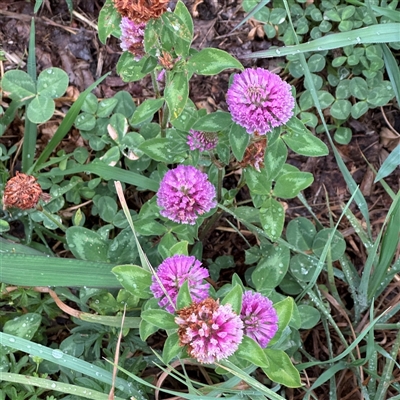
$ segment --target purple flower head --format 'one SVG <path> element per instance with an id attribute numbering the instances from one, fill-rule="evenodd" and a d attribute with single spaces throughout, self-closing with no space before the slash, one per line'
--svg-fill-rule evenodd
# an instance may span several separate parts
<path id="1" fill-rule="evenodd" d="M 144 53 L 143 41 L 144 39 L 144 32 L 146 24 L 144 23 L 136 23 L 132 21 L 127 17 L 123 17 L 121 21 L 120 27 L 122 32 L 120 40 L 121 40 L 120 46 L 123 51 L 128 51 L 134 55 L 134 60 L 138 61 L 143 57 Z"/>
<path id="2" fill-rule="evenodd" d="M 191 129 L 187 138 L 187 143 L 192 151 L 198 149 L 200 152 L 207 151 L 214 149 L 217 145 L 218 141 L 218 137 L 215 133 L 205 132 L 196 131 Z"/>
<path id="3" fill-rule="evenodd" d="M 269 342 L 276 333 L 278 329 L 278 316 L 276 311 L 273 307 L 272 301 L 258 293 L 254 293 L 251 291 L 247 291 L 243 294 L 242 307 L 240 317 L 244 324 L 244 334 L 255 340 L 262 348 L 265 348 Z"/>
<path id="4" fill-rule="evenodd" d="M 221 305 L 213 299 L 208 298 L 198 303 L 193 303 L 189 306 L 178 311 L 178 317 L 175 318 L 175 322 L 179 325 L 178 333 L 181 346 L 188 345 L 188 354 L 202 363 L 209 364 L 229 357 L 236 351 L 243 338 L 243 323 L 238 315 L 235 314 L 229 304 Z"/>
<path id="5" fill-rule="evenodd" d="M 216 193 L 215 188 L 208 180 L 208 176 L 192 166 L 180 165 L 176 168 L 168 171 L 160 183 L 160 187 L 157 193 L 157 205 L 162 208 L 161 215 L 175 222 L 194 225 L 198 216 L 210 211 L 217 204 L 215 200 Z"/>
<path id="6" fill-rule="evenodd" d="M 292 117 L 295 101 L 292 95 L 290 85 L 285 82 L 277 75 L 267 70 L 260 68 L 255 69 L 246 69 L 241 73 L 234 76 L 232 84 L 228 90 L 226 99 L 233 121 L 245 128 L 249 134 L 256 132 L 261 135 L 271 132 L 273 128 L 283 125 Z"/>
<path id="7" fill-rule="evenodd" d="M 199 301 L 208 297 L 210 284 L 206 282 L 203 283 L 203 279 L 209 277 L 208 270 L 202 267 L 200 261 L 196 260 L 194 256 L 175 255 L 164 260 L 157 269 L 157 275 L 167 293 L 175 305 L 179 290 L 185 281 L 188 281 L 189 290 L 193 301 Z M 153 282 L 150 288 L 156 299 L 160 297 L 159 306 L 166 309 L 169 312 L 174 313 L 175 309 L 164 292 L 157 279 L 153 275 L 152 280 Z"/>

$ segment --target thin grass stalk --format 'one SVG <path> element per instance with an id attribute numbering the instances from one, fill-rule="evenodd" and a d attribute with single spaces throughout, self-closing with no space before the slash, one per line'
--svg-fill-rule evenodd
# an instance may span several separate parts
<path id="1" fill-rule="evenodd" d="M 346 255 L 343 255 L 339 260 L 343 272 L 346 278 L 346 281 L 349 286 L 349 291 L 353 299 L 355 312 L 354 318 L 355 324 L 358 324 L 361 319 L 361 314 L 364 309 L 360 304 L 358 300 L 359 295 L 358 290 L 360 284 L 360 280 L 359 276 L 352 263 L 351 263 Z"/>
<path id="2" fill-rule="evenodd" d="M 308 203 L 306 199 L 302 193 L 298 193 L 297 197 L 306 208 L 308 211 L 312 216 L 316 224 L 316 226 L 318 229 L 322 229 L 324 228 L 322 224 L 320 222 L 318 218 L 313 211 L 311 207 Z"/>
<path id="3" fill-rule="evenodd" d="M 330 251 L 327 253 L 326 268 L 328 281 L 328 285 L 329 289 L 332 294 L 332 295 L 339 305 L 348 313 L 348 311 L 343 302 L 341 298 L 337 289 L 335 279 L 333 266 L 332 259 Z"/>
<path id="4" fill-rule="evenodd" d="M 329 326 L 327 322 L 326 318 L 322 318 L 322 322 L 326 336 L 326 341 L 329 354 L 329 356 L 332 360 L 334 358 L 334 354 L 333 349 L 330 332 Z M 336 382 L 335 375 L 333 375 L 330 379 L 330 384 L 329 382 L 330 388 L 330 393 L 332 393 L 334 397 L 331 397 L 330 400 L 335 400 L 337 399 L 336 394 Z"/>
<path id="5" fill-rule="evenodd" d="M 395 363 L 395 361 L 398 356 L 399 351 L 400 347 L 400 331 L 399 331 L 390 353 L 390 358 L 387 359 L 376 394 L 375 399 L 385 399 L 386 397 L 387 391 L 391 383 L 392 379 L 393 370 Z"/>
<path id="6" fill-rule="evenodd" d="M 255 6 L 243 19 L 232 31 L 233 32 L 245 23 L 251 18 L 260 10 L 267 4 L 272 0 L 261 0 L 260 3 Z"/>
<path id="7" fill-rule="evenodd" d="M 375 324 L 375 327 L 369 332 L 367 342 L 367 346 L 373 349 L 369 358 L 368 363 L 368 369 L 373 373 L 369 373 L 370 377 L 369 381 L 367 385 L 368 393 L 371 398 L 374 399 L 376 394 L 376 387 L 377 381 L 375 377 L 377 374 L 377 364 L 378 360 L 377 356 L 377 352 L 375 349 L 375 343 L 374 330 L 377 329 Z M 367 352 L 369 351 L 367 347 Z"/>
<path id="8" fill-rule="evenodd" d="M 23 142 L 22 149 L 22 171 L 26 173 L 31 167 L 33 165 L 36 147 L 37 135 L 37 125 L 29 120 L 25 114 L 25 125 Z M 31 23 L 30 36 L 29 40 L 27 69 L 28 75 L 32 78 L 36 85 L 37 76 L 36 71 L 35 41 L 35 22 L 33 17 Z M 29 100 L 26 104 L 26 110 L 30 102 Z"/>
<path id="9" fill-rule="evenodd" d="M 171 305 L 176 308 L 175 304 L 172 300 L 168 292 L 159 278 L 155 270 L 148 259 L 141 246 L 136 233 L 133 222 L 123 191 L 121 183 L 118 181 L 114 182 L 117 193 L 119 199 L 125 216 L 131 229 L 135 239 L 136 244 L 138 249 L 141 262 L 142 266 L 145 270 L 150 271 L 157 281 Z"/>
<path id="10" fill-rule="evenodd" d="M 355 359 L 353 354 L 347 351 L 350 347 L 347 342 L 340 328 L 338 327 L 331 314 L 324 305 L 319 296 L 311 289 L 307 289 L 307 293 L 311 299 L 318 309 L 322 312 L 325 317 L 329 322 L 338 335 L 341 342 L 346 350 L 343 354 L 346 353 L 350 353 L 350 357 L 351 357 L 353 362 Z M 307 285 L 298 282 L 305 290 Z M 342 357 L 338 358 L 341 359 Z M 333 362 L 333 360 L 330 361 Z"/>
<path id="11" fill-rule="evenodd" d="M 315 271 L 309 282 L 302 292 L 297 296 L 296 301 L 302 298 L 308 290 L 312 288 L 315 284 L 324 266 L 327 255 L 330 250 L 330 246 L 333 239 L 333 236 L 337 230 L 340 223 L 344 215 L 344 210 L 340 216 L 336 224 L 332 233 L 327 241 L 325 245 L 322 253 L 320 257 Z M 356 195 L 354 192 L 353 194 L 345 207 L 345 209 L 349 207 L 353 199 L 354 199 Z"/>
<path id="12" fill-rule="evenodd" d="M 385 233 L 383 235 L 381 245 L 381 249 L 379 257 L 379 262 L 370 280 L 368 290 L 368 298 L 369 300 L 373 298 L 381 285 L 387 272 L 393 258 L 398 248 L 399 243 L 400 225 L 400 191 L 392 204 L 386 217 L 384 222 L 388 221 Z M 381 230 L 383 230 L 383 226 Z"/>

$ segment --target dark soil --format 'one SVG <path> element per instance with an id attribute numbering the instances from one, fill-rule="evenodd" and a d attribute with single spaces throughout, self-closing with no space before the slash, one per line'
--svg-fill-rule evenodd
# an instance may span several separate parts
<path id="1" fill-rule="evenodd" d="M 108 71 L 112 72 L 98 87 L 95 92 L 98 97 L 107 98 L 122 90 L 128 91 L 138 105 L 146 98 L 153 96 L 150 79 L 145 77 L 141 82 L 125 83 L 116 73 L 115 67 L 121 52 L 117 38 L 110 38 L 105 46 L 99 42 L 95 26 L 103 1 L 74 0 L 74 15 L 70 15 L 65 0 L 44 0 L 43 5 L 36 19 L 36 52 L 38 73 L 44 69 L 52 66 L 61 68 L 69 74 L 70 86 L 66 96 L 57 102 L 57 112 L 50 121 L 39 126 L 38 153 L 56 130 L 64 115 L 78 95 L 97 79 Z M 399 138 L 392 130 L 400 131 L 400 113 L 390 105 L 370 112 L 357 121 L 350 121 L 349 125 L 353 131 L 352 141 L 347 146 L 337 146 L 348 169 L 368 202 L 374 236 L 378 234 L 391 203 L 391 199 L 379 184 L 372 183 L 375 176 L 368 163 L 377 170 L 390 151 L 397 145 Z M 225 50 L 240 59 L 246 67 L 260 66 L 278 73 L 282 72 L 283 59 L 242 59 L 244 55 L 268 48 L 271 44 L 263 37 L 258 37 L 256 23 L 251 21 L 232 31 L 242 20 L 244 15 L 238 0 L 191 0 L 184 1 L 194 18 L 196 36 L 194 43 L 195 48 L 213 47 Z M 333 215 L 335 221 L 340 217 L 342 207 L 351 196 L 332 153 L 325 158 L 306 158 L 292 153 L 287 160 L 301 170 L 313 173 L 315 180 L 312 186 L 303 194 L 324 226 L 329 226 L 329 214 Z M 6 70 L 18 68 L 26 70 L 27 52 L 31 19 L 33 15 L 34 1 L 0 0 L 0 39 L 7 61 L 0 62 L 2 76 Z M 205 249 L 204 259 L 213 259 L 222 255 L 233 255 L 236 263 L 235 271 L 243 276 L 245 271 L 244 254 L 247 244 L 223 218 L 204 242 Z M 205 77 L 195 76 L 191 81 L 191 98 L 199 108 L 227 110 L 225 98 L 230 72 L 224 72 L 215 77 Z M 366 255 L 352 227 L 344 217 L 339 228 L 348 243 L 349 254 L 357 268 L 361 271 L 366 259 Z M 325 335 L 322 325 L 318 325 L 314 330 L 302 333 L 306 351 L 316 358 L 321 360 L 329 358 L 325 347 Z M 350 369 L 338 374 L 338 399 L 357 399 L 362 398 Z M 0 139 L 6 147 L 22 143 L 23 124 L 17 119 Z M 310 217 L 306 209 L 297 199 L 286 203 L 288 220 L 298 216 Z M 67 152 L 85 144 L 77 132 L 72 132 L 62 144 Z M 400 175 L 398 171 L 385 180 L 394 192 L 399 191 Z M 308 371 L 308 381 L 304 382 L 308 388 L 323 371 L 316 368 Z M 398 297 L 398 286 L 393 286 L 393 294 L 383 299 L 382 310 Z M 347 322 L 334 307 L 334 318 L 339 325 L 345 326 Z M 234 175 L 225 180 L 225 187 L 234 187 L 238 181 Z M 239 226 L 249 243 L 256 244 L 256 238 Z M 393 338 L 388 331 L 385 348 L 388 352 Z M 303 392 L 293 390 L 291 399 L 302 398 Z M 338 281 L 339 291 L 346 298 L 347 289 Z M 222 279 L 228 281 L 233 271 L 225 270 Z M 7 109 L 10 99 L 2 98 L 0 105 Z M 293 82 L 286 76 L 289 82 L 298 86 L 298 92 L 302 90 L 302 82 Z M 361 214 L 355 206 L 352 210 L 358 219 L 362 220 Z M 335 351 L 340 352 L 339 342 L 332 336 L 332 342 L 336 344 Z M 317 393 L 320 399 L 326 398 L 328 389 L 325 393 Z M 12 163 L 13 168 L 18 169 L 17 157 Z M 249 195 L 243 191 L 242 196 L 247 199 Z"/>

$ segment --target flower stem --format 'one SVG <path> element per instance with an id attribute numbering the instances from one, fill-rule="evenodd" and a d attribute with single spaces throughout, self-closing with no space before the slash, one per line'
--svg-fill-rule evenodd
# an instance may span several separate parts
<path id="1" fill-rule="evenodd" d="M 168 125 L 169 119 L 169 110 L 167 104 L 164 104 L 163 108 L 162 109 L 161 129 L 161 137 L 164 138 L 166 137 L 166 130 Z"/>
<path id="2" fill-rule="evenodd" d="M 53 215 L 43 208 L 40 211 L 52 222 L 57 225 L 59 229 L 60 229 L 64 232 L 68 229 L 61 223 L 56 219 L 53 216 Z"/>
<path id="3" fill-rule="evenodd" d="M 209 218 L 206 224 L 199 234 L 199 238 L 200 242 L 204 240 L 207 236 L 209 232 L 214 225 L 219 219 L 221 216 L 223 212 L 223 210 L 218 210 Z"/>
<path id="4" fill-rule="evenodd" d="M 150 74 L 151 76 L 152 84 L 155 94 L 155 95 L 157 99 L 161 97 L 161 95 L 158 83 L 157 81 L 156 72 L 154 69 Z"/>

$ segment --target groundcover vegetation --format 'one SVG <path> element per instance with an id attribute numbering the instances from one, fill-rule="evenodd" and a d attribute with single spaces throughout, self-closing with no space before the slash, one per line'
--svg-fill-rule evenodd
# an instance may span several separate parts
<path id="1" fill-rule="evenodd" d="M 98 16 L 98 38 L 104 45 L 111 36 L 119 38 L 122 51 L 116 69 L 125 82 L 137 82 L 150 74 L 155 95 L 136 105 L 130 93 L 121 90 L 112 97 L 99 99 L 92 91 L 107 77 L 107 73 L 82 92 L 70 106 L 50 140 L 37 152 L 38 126 L 50 120 L 69 85 L 68 72 L 52 66 L 37 73 L 35 51 L 35 18 L 32 19 L 26 69 L 1 69 L 0 135 L 4 136 L 16 117 L 25 123 L 22 146 L 0 144 L 0 174 L 2 194 L 0 260 L 0 399 L 145 399 L 174 397 L 188 399 L 240 398 L 257 399 L 400 399 L 399 366 L 399 261 L 400 194 L 388 181 L 400 163 L 400 145 L 395 146 L 378 170 L 368 167 L 391 201 L 377 226 L 367 201 L 336 147 L 352 141 L 351 122 L 384 105 L 398 112 L 400 93 L 400 73 L 397 58 L 400 48 L 400 14 L 397 1 L 242 1 L 246 15 L 241 24 L 252 23 L 258 34 L 274 43 L 270 49 L 251 54 L 247 58 L 279 58 L 280 69 L 247 68 L 231 53 L 215 48 L 193 49 L 194 29 L 192 16 L 184 2 L 107 0 Z M 314 212 L 312 200 L 303 193 L 314 181 L 313 173 L 299 169 L 290 160 L 291 155 L 322 159 L 332 153 L 350 196 L 333 214 L 327 198 L 327 219 Z M 190 80 L 197 76 L 218 76 L 223 71 L 231 74 L 224 110 L 211 111 L 197 107 L 190 97 Z M 203 257 L 204 244 L 222 222 L 243 241 L 244 269 L 234 270 L 239 260 L 222 252 L 214 260 Z M 84 144 L 67 153 L 60 144 L 73 128 L 79 132 Z M 296 198 L 305 212 L 295 217 L 286 210 Z M 340 232 L 343 221 L 353 230 L 351 241 Z M 36 0 L 35 13 L 43 3 Z"/>

